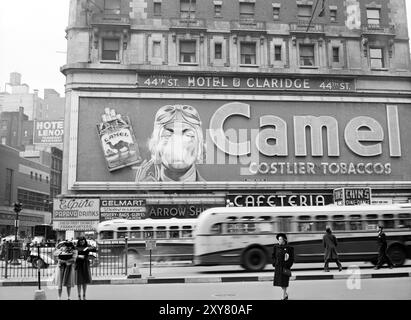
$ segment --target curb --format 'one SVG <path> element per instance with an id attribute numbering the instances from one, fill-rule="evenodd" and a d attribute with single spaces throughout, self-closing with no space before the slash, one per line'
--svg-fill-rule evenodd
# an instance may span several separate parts
<path id="1" fill-rule="evenodd" d="M 109 279 L 96 279 L 92 281 L 92 285 L 111 285 L 148 284 L 163 284 L 204 283 L 219 283 L 242 282 L 264 282 L 273 281 L 273 276 L 229 276 L 227 277 L 197 277 L 175 278 L 147 278 L 129 279 L 125 278 Z M 290 281 L 317 280 L 342 280 L 351 278 L 353 275 L 335 274 L 336 275 L 329 274 L 325 275 L 321 274 L 322 275 L 299 275 L 291 276 Z M 400 272 L 398 273 L 384 273 L 364 274 L 358 275 L 360 279 L 371 279 L 392 278 L 411 277 L 411 272 Z M 36 286 L 38 285 L 37 281 L 29 280 L 26 281 L 22 280 L 0 280 L 0 287 L 19 286 Z M 47 281 L 43 280 L 41 282 L 41 286 L 47 286 Z"/>

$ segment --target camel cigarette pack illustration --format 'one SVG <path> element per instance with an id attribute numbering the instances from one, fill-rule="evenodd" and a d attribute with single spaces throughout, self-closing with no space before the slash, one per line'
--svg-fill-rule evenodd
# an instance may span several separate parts
<path id="1" fill-rule="evenodd" d="M 141 162 L 141 158 L 138 145 L 128 116 L 123 116 L 120 114 L 116 114 L 114 109 L 105 108 L 105 112 L 102 116 L 102 122 L 97 125 L 97 129 L 100 139 L 102 147 L 109 171 L 112 171 Z"/>

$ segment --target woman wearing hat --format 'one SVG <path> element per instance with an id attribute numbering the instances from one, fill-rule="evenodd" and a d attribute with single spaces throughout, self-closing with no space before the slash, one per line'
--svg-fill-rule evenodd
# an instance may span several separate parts
<path id="1" fill-rule="evenodd" d="M 58 289 L 58 297 L 60 301 L 62 293 L 62 287 L 65 286 L 67 290 L 67 297 L 69 301 L 70 299 L 71 288 L 75 286 L 75 272 L 74 267 L 77 254 L 74 244 L 70 241 L 66 240 L 58 244 L 54 253 L 58 260 L 57 268 L 56 281 Z"/>
<path id="2" fill-rule="evenodd" d="M 281 287 L 283 291 L 283 300 L 288 300 L 287 289 L 289 285 L 289 279 L 291 275 L 290 269 L 293 264 L 294 260 L 294 248 L 287 244 L 287 239 L 286 234 L 282 233 L 278 233 L 276 237 L 278 244 L 274 244 L 273 249 L 272 259 L 273 263 L 272 264 L 275 268 L 273 285 Z"/>
<path id="3" fill-rule="evenodd" d="M 81 288 L 83 288 L 83 300 L 86 300 L 86 294 L 87 284 L 91 283 L 92 279 L 90 267 L 90 262 L 88 256 L 90 252 L 95 252 L 97 249 L 89 245 L 85 237 L 82 236 L 78 238 L 76 247 L 77 251 L 76 267 L 75 268 L 76 272 L 75 273 L 75 278 L 78 290 L 78 299 L 81 300 Z"/>

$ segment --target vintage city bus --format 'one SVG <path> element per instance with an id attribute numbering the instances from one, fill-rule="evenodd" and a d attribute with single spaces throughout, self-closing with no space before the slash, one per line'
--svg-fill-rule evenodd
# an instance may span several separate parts
<path id="1" fill-rule="evenodd" d="M 377 253 L 377 225 L 381 224 L 385 227 L 388 243 L 388 254 L 395 265 L 402 265 L 411 255 L 411 204 L 399 204 L 397 205 L 321 206 L 277 207 L 229 207 L 211 208 L 201 213 L 198 220 L 195 236 L 194 252 L 196 265 L 241 265 L 245 270 L 256 271 L 262 270 L 267 264 L 271 264 L 272 245 L 276 243 L 275 234 L 285 231 L 289 242 L 295 249 L 295 262 L 324 262 L 324 250 L 322 239 L 326 226 L 330 226 L 338 240 L 338 253 L 341 261 L 368 261 L 376 263 Z"/>
<path id="2" fill-rule="evenodd" d="M 157 262 L 174 261 L 193 261 L 193 232 L 195 228 L 197 219 L 183 219 L 171 218 L 169 219 L 152 219 L 132 220 L 118 219 L 100 222 L 97 229 L 98 237 L 97 243 L 100 263 L 113 258 L 118 258 L 123 259 L 126 252 L 127 254 L 127 265 L 149 261 L 149 252 L 146 248 L 146 240 L 155 240 L 155 249 L 152 250 L 152 260 Z M 125 244 L 127 239 L 127 248 Z"/>

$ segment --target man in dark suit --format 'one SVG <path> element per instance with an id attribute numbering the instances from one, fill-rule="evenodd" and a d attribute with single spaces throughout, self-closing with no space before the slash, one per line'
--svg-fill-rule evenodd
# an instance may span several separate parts
<path id="1" fill-rule="evenodd" d="M 337 244 L 337 240 L 335 236 L 336 235 L 333 235 L 330 227 L 326 227 L 326 233 L 323 237 L 323 243 L 325 250 L 324 254 L 324 258 L 325 262 L 324 269 L 325 272 L 329 272 L 329 262 L 331 261 L 335 261 L 337 265 L 340 272 L 342 271 L 342 266 L 339 260 L 337 250 L 336 251 Z"/>
<path id="2" fill-rule="evenodd" d="M 393 264 L 389 258 L 386 253 L 387 247 L 387 242 L 385 233 L 383 231 L 383 226 L 379 225 L 378 228 L 378 236 L 377 240 L 378 248 L 378 257 L 377 264 L 374 269 L 380 269 L 386 262 L 391 270 L 393 268 Z"/>

